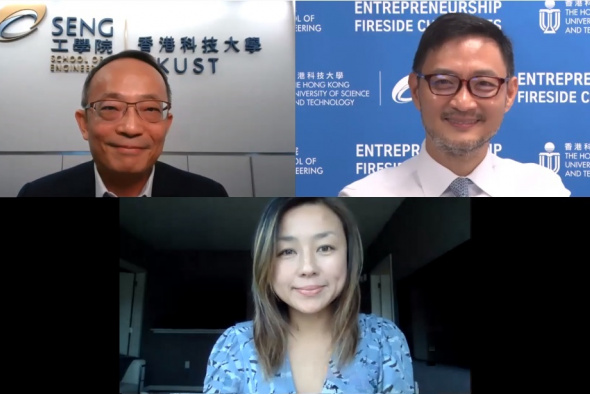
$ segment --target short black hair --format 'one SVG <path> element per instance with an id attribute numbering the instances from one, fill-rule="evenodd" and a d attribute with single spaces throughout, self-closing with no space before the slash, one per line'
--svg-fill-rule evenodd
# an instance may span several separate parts
<path id="1" fill-rule="evenodd" d="M 429 51 L 440 48 L 444 44 L 449 41 L 456 38 L 471 36 L 478 36 L 492 39 L 498 44 L 507 69 L 508 77 L 513 76 L 515 71 L 513 48 L 511 41 L 498 26 L 487 20 L 470 14 L 462 13 L 449 13 L 440 16 L 433 21 L 425 30 L 420 40 L 414 59 L 412 69 L 415 72 L 421 72 Z"/>
<path id="2" fill-rule="evenodd" d="M 171 94 L 171 90 L 166 73 L 164 71 L 159 65 L 155 58 L 151 55 L 149 53 L 137 50 L 126 50 L 105 58 L 95 67 L 91 70 L 87 77 L 83 86 L 81 105 L 84 109 L 88 103 L 88 92 L 91 81 L 97 72 L 106 65 L 116 60 L 128 58 L 139 60 L 148 64 L 158 71 L 164 80 L 168 98 L 170 104 L 172 99 Z"/>

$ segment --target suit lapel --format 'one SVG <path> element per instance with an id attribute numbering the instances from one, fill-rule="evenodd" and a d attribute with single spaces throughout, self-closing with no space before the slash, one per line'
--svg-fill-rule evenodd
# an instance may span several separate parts
<path id="1" fill-rule="evenodd" d="M 170 175 L 165 167 L 160 162 L 156 162 L 155 167 L 154 176 L 152 186 L 152 197 L 165 197 L 173 195 L 172 184 L 168 179 Z"/>
<path id="2" fill-rule="evenodd" d="M 73 190 L 77 197 L 95 197 L 96 195 L 95 181 L 94 166 L 94 162 L 90 161 L 82 165 L 80 169 L 80 176 L 76 177 L 77 178 L 76 183 L 72 186 Z"/>

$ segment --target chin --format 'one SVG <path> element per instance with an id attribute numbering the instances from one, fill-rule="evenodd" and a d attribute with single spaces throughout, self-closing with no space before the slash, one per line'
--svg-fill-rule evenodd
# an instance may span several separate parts
<path id="1" fill-rule="evenodd" d="M 487 136 L 479 137 L 474 137 L 471 132 L 464 135 L 450 138 L 445 135 L 435 134 L 432 138 L 434 144 L 439 150 L 456 155 L 466 155 L 474 152 L 485 146 L 491 139 L 495 133 Z"/>
<path id="2" fill-rule="evenodd" d="M 311 305 L 303 305 L 300 303 L 296 303 L 293 307 L 295 310 L 302 314 L 311 315 L 319 313 L 325 310 L 327 306 L 328 305 L 324 305 L 324 303 Z"/>
<path id="3" fill-rule="evenodd" d="M 151 168 L 151 163 L 143 158 L 139 158 L 117 158 L 109 162 L 109 167 L 116 171 L 126 172 L 133 173 L 138 173 L 145 172 L 147 168 Z"/>
<path id="4" fill-rule="evenodd" d="M 308 315 L 310 316 L 318 314 L 323 311 L 324 311 L 325 308 L 322 308 L 318 309 L 308 310 L 302 309 L 298 309 L 298 312 L 304 315 Z"/>
<path id="5" fill-rule="evenodd" d="M 130 166 L 124 166 L 118 165 L 116 166 L 110 166 L 110 168 L 113 172 L 123 174 L 142 174 L 146 172 L 147 171 L 146 167 Z"/>

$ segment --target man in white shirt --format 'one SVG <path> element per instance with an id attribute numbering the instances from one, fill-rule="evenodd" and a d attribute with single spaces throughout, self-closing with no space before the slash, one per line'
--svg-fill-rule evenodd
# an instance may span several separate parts
<path id="1" fill-rule="evenodd" d="M 470 14 L 455 13 L 439 16 L 423 33 L 414 60 L 409 82 L 413 103 L 420 112 L 426 134 L 420 153 L 396 167 L 390 167 L 371 174 L 347 186 L 339 192 L 339 196 L 361 197 L 386 196 L 464 196 L 571 196 L 559 176 L 552 171 L 534 163 L 520 163 L 513 160 L 500 158 L 489 151 L 490 141 L 500 127 L 505 113 L 509 111 L 515 100 L 518 84 L 514 71 L 514 59 L 512 45 L 508 37 L 493 23 Z"/>

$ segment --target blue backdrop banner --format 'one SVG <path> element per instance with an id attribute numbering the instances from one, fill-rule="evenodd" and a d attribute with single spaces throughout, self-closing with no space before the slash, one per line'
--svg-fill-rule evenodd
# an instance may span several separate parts
<path id="1" fill-rule="evenodd" d="M 296 192 L 298 196 L 335 196 L 346 185 L 384 167 L 395 166 L 418 153 L 424 136 L 420 115 L 412 103 L 407 78 L 421 34 L 430 23 L 440 15 L 451 12 L 466 12 L 488 19 L 501 28 L 513 41 L 519 90 L 513 107 L 506 115 L 498 134 L 492 139 L 490 149 L 499 156 L 523 162 L 534 162 L 549 168 L 558 173 L 573 196 L 590 196 L 590 1 L 386 1 L 296 2 Z"/>

